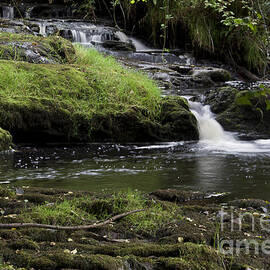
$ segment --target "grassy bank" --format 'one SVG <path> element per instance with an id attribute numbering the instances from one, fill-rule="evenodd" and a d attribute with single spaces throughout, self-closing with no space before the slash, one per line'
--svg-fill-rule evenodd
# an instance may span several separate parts
<path id="1" fill-rule="evenodd" d="M 3 269 L 15 269 L 19 267 L 39 269 L 59 269 L 63 268 L 88 269 L 158 269 L 181 269 L 204 270 L 247 269 L 246 267 L 261 269 L 270 267 L 268 257 L 261 253 L 255 255 L 253 251 L 247 255 L 244 246 L 239 255 L 223 255 L 218 248 L 223 239 L 250 241 L 257 238 L 261 242 L 269 236 L 259 229 L 259 220 L 256 220 L 256 231 L 252 232 L 249 218 L 243 220 L 243 231 L 231 232 L 229 222 L 225 223 L 222 232 L 217 216 L 221 207 L 222 199 L 204 199 L 203 194 L 189 191 L 162 190 L 149 194 L 133 191 L 101 194 L 85 192 L 74 192 L 62 190 L 42 189 L 23 187 L 24 193 L 18 196 L 12 187 L 0 187 L 0 206 L 1 210 L 0 223 L 28 222 L 59 225 L 70 225 L 93 224 L 127 211 L 138 209 L 144 209 L 144 211 L 127 216 L 105 226 L 88 231 L 79 230 L 63 231 L 34 228 L 0 229 L 0 256 Z M 238 200 L 229 202 L 228 206 L 234 206 L 234 215 L 257 212 L 256 217 L 261 215 L 260 207 L 268 207 L 269 203 L 258 200 Z"/>
<path id="2" fill-rule="evenodd" d="M 10 34 L 0 34 L 0 46 L 2 43 L 2 60 L 0 60 L 0 126 L 10 132 L 16 142 L 59 142 L 128 141 L 152 141 L 192 139 L 198 139 L 198 134 L 195 117 L 190 113 L 187 103 L 182 98 L 161 98 L 160 92 L 156 84 L 141 72 L 125 69 L 111 57 L 105 57 L 93 49 L 86 49 L 79 46 L 74 47 L 70 42 L 58 37 L 47 38 Z M 21 45 L 33 51 L 38 57 L 27 59 Z M 46 64 L 42 63 L 46 57 Z M 12 39 L 12 43 L 7 41 Z"/>

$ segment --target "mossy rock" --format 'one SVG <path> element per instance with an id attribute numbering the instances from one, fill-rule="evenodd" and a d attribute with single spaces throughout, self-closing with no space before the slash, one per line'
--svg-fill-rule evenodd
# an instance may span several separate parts
<path id="1" fill-rule="evenodd" d="M 47 64 L 60 63 L 64 63 L 73 62 L 75 55 L 75 50 L 72 43 L 62 38 L 57 36 L 53 36 L 46 38 L 36 36 L 19 34 L 3 33 L 0 32 L 0 59 L 14 60 L 19 61 L 24 61 L 37 64 L 40 63 Z"/>
<path id="2" fill-rule="evenodd" d="M 249 208 L 251 207 L 260 211 L 261 211 L 265 212 L 262 210 L 268 211 L 270 208 L 270 202 L 258 199 L 238 199 L 240 200 L 236 200 L 229 202 L 229 205 L 234 206 L 241 208 Z"/>
<path id="3" fill-rule="evenodd" d="M 160 98 L 160 93 L 156 85 L 142 74 L 128 71 L 123 68 L 112 59 L 103 57 L 97 52 L 93 50 L 84 53 L 89 55 L 86 63 L 82 60 L 76 64 L 33 64 L 22 61 L 12 61 L 0 60 L 1 65 L 0 72 L 0 85 L 2 89 L 0 96 L 0 125 L 11 133 L 15 142 L 45 143 L 50 142 L 101 142 L 106 141 L 129 142 L 163 141 L 180 140 L 195 140 L 199 138 L 196 118 L 189 110 L 187 102 L 181 97 Z M 64 59 L 67 57 L 63 54 Z"/>
<path id="4" fill-rule="evenodd" d="M 192 200 L 199 200 L 204 198 L 205 196 L 206 195 L 201 192 L 188 191 L 182 190 L 171 189 L 168 189 L 164 190 L 157 190 L 151 193 L 153 195 L 159 199 L 162 200 L 168 201 L 181 203 L 182 202 L 186 202 Z"/>
<path id="5" fill-rule="evenodd" d="M 195 79 L 199 79 L 205 82 L 205 84 L 208 84 L 212 82 L 216 83 L 221 82 L 225 82 L 230 80 L 231 79 L 231 75 L 230 72 L 224 69 L 219 68 L 215 68 L 209 67 L 211 68 L 198 68 L 191 71 L 188 73 Z"/>
<path id="6" fill-rule="evenodd" d="M 175 96 L 171 96 L 163 99 L 161 103 L 161 122 L 164 128 L 164 132 L 168 132 L 169 137 L 173 140 L 197 140 L 199 137 L 199 133 L 197 125 L 197 121 L 194 115 L 190 112 L 188 103 L 186 99 L 179 97 Z"/>
<path id="7" fill-rule="evenodd" d="M 0 129 L 0 151 L 9 150 L 12 144 L 12 138 L 11 134 L 7 131 L 1 128 Z"/>
<path id="8" fill-rule="evenodd" d="M 251 90 L 242 90 L 240 91 L 234 88 L 227 87 L 220 90 L 214 90 L 208 93 L 205 102 L 210 105 L 213 112 L 217 114 L 216 120 L 227 130 L 239 132 L 243 133 L 247 133 L 254 136 L 268 136 L 270 133 L 270 89 L 266 88 Z"/>

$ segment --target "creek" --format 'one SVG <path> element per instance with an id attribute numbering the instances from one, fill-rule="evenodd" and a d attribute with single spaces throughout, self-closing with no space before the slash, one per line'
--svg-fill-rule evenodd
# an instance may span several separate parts
<path id="1" fill-rule="evenodd" d="M 63 188 L 74 190 L 83 190 L 100 191 L 105 189 L 116 190 L 129 188 L 150 191 L 161 188 L 191 189 L 209 192 L 229 192 L 232 197 L 248 197 L 268 199 L 270 188 L 270 140 L 240 141 L 236 134 L 225 132 L 215 119 L 208 105 L 204 106 L 200 103 L 189 101 L 191 109 L 198 121 L 200 130 L 200 141 L 173 142 L 152 144 L 93 144 L 70 146 L 59 146 L 51 145 L 47 147 L 24 146 L 17 152 L 1 153 L 0 158 L 0 183 L 10 183 L 17 185 Z M 187 72 L 195 60 L 189 53 L 178 50 L 165 54 L 156 49 L 150 48 L 141 41 L 105 24 L 97 25 L 89 22 L 64 20 L 48 20 L 32 19 L 30 24 L 39 26 L 36 33 L 45 36 L 57 32 L 66 38 L 89 47 L 95 47 L 118 58 L 124 65 L 143 70 L 159 82 L 164 95 L 170 94 L 189 95 L 202 95 L 206 89 L 202 87 L 189 87 Z M 13 14 L 11 8 L 3 8 L 3 16 L 12 20 Z M 181 67 L 183 74 L 181 78 L 173 72 L 172 65 Z"/>

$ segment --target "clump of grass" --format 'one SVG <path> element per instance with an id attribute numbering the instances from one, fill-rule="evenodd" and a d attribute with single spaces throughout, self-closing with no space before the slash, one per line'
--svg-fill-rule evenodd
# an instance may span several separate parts
<path id="1" fill-rule="evenodd" d="M 1 186 L 0 184 L 0 198 L 6 197 L 13 198 L 17 195 L 16 194 L 14 190 L 7 186 Z"/>
<path id="2" fill-rule="evenodd" d="M 148 109 L 149 113 L 154 115 L 159 112 L 160 91 L 156 84 L 144 74 L 140 72 L 123 68 L 113 57 L 109 56 L 104 57 L 104 56 L 94 49 L 88 49 L 79 45 L 75 45 L 77 59 L 75 61 L 76 65 L 84 66 L 89 73 L 95 75 L 95 81 L 91 80 L 97 90 L 104 95 L 109 91 L 110 93 L 109 99 L 115 97 L 113 101 L 114 102 L 122 104 L 130 104 L 141 106 Z"/>
<path id="3" fill-rule="evenodd" d="M 167 202 L 166 204 L 146 197 L 147 196 L 138 191 L 130 191 L 125 192 L 122 191 L 117 193 L 113 196 L 112 204 L 114 209 L 117 213 L 130 211 L 134 209 L 144 209 L 144 211 L 140 213 L 126 217 L 125 222 L 127 222 L 129 227 L 135 232 L 149 235 L 155 237 L 158 230 L 165 227 L 170 223 L 175 222 L 182 218 L 178 208 L 176 204 Z"/>
<path id="4" fill-rule="evenodd" d="M 176 204 L 167 202 L 166 203 L 154 201 L 141 192 L 128 190 L 127 192 L 121 191 L 112 195 L 107 195 L 102 198 L 93 200 L 93 198 L 88 196 L 75 198 L 56 203 L 52 205 L 45 203 L 45 204 L 33 207 L 31 211 L 23 213 L 24 220 L 47 224 L 60 225 L 73 225 L 90 224 L 95 222 L 104 220 L 112 216 L 122 213 L 138 209 L 144 209 L 144 211 L 126 217 L 120 221 L 123 226 L 132 230 L 138 233 L 150 235 L 152 237 L 156 236 L 157 231 L 165 226 L 169 223 L 175 222 L 181 218 L 179 211 L 179 209 Z"/>
<path id="5" fill-rule="evenodd" d="M 62 202 L 58 202 L 54 204 L 50 204 L 46 203 L 45 204 L 36 206 L 31 209 L 31 212 L 25 212 L 23 215 L 24 219 L 30 221 L 34 221 L 38 223 L 56 225 L 63 225 L 67 226 L 72 225 L 79 225 L 89 223 L 93 223 L 96 221 L 96 217 L 93 215 L 84 211 L 78 207 L 78 199 L 73 199 L 71 200 L 65 200 Z"/>

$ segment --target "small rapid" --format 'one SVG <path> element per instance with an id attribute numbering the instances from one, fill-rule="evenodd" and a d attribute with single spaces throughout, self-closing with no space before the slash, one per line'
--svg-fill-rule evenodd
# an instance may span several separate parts
<path id="1" fill-rule="evenodd" d="M 2 18 L 7 19 L 13 19 L 14 17 L 14 7 L 10 6 L 3 6 L 2 9 Z"/>
<path id="2" fill-rule="evenodd" d="M 199 145 L 203 150 L 218 151 L 236 153 L 270 153 L 270 140 L 265 140 L 243 141 L 238 139 L 236 135 L 230 132 L 226 132 L 222 127 L 216 120 L 214 114 L 212 113 L 209 105 L 205 105 L 205 106 L 198 102 L 189 101 L 190 108 L 192 112 L 195 116 L 198 122 L 200 138 Z"/>

